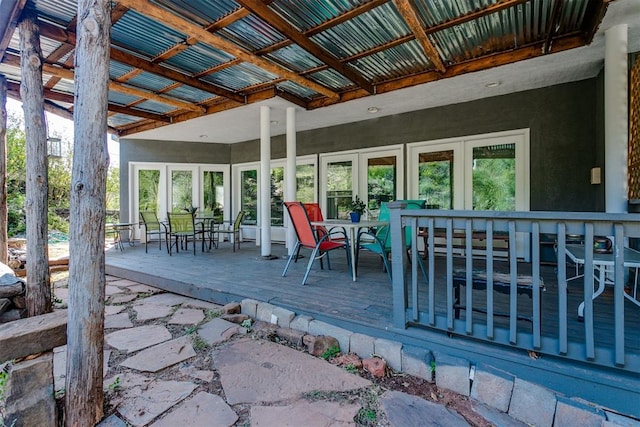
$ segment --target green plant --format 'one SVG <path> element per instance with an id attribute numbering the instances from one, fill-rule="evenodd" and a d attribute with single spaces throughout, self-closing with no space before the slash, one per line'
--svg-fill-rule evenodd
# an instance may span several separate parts
<path id="1" fill-rule="evenodd" d="M 375 425 L 375 420 L 376 422 L 377 416 L 376 411 L 370 408 L 361 408 L 355 418 L 359 426 L 360 425 L 367 426 L 371 426 Z"/>
<path id="2" fill-rule="evenodd" d="M 252 330 L 252 320 L 250 319 L 245 319 L 241 324 L 241 326 L 245 328 L 249 332 L 253 331 Z"/>
<path id="3" fill-rule="evenodd" d="M 185 333 L 188 335 L 192 335 L 196 333 L 197 333 L 198 327 L 197 325 L 192 325 L 194 326 L 190 326 L 186 328 L 185 329 Z"/>
<path id="4" fill-rule="evenodd" d="M 351 212 L 358 213 L 362 215 L 367 210 L 366 203 L 363 201 L 356 195 L 354 200 L 351 203 Z"/>
<path id="5" fill-rule="evenodd" d="M 206 309 L 205 312 L 205 318 L 203 322 L 204 322 L 220 317 L 222 313 L 220 310 Z"/>
<path id="6" fill-rule="evenodd" d="M 195 350 L 205 350 L 209 347 L 206 341 L 198 335 L 197 334 L 192 336 L 192 340 L 193 346 Z"/>
<path id="7" fill-rule="evenodd" d="M 321 359 L 328 360 L 332 359 L 335 357 L 340 353 L 340 347 L 335 345 L 330 347 L 321 355 Z"/>
<path id="8" fill-rule="evenodd" d="M 348 364 L 344 366 L 344 368 L 345 370 L 350 373 L 355 374 L 358 372 L 357 368 L 352 364 Z"/>
<path id="9" fill-rule="evenodd" d="M 120 388 L 121 384 L 121 380 L 119 376 L 115 378 L 115 379 L 112 383 L 108 385 L 108 390 L 112 392 L 114 392 L 118 390 Z"/>

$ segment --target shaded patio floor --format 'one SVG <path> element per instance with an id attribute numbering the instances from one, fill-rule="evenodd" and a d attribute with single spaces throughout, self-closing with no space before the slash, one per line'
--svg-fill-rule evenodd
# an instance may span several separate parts
<path id="1" fill-rule="evenodd" d="M 107 273 L 159 287 L 166 290 L 221 304 L 249 298 L 281 307 L 350 329 L 363 331 L 372 335 L 384 336 L 386 331 L 392 328 L 392 292 L 391 285 L 378 257 L 363 250 L 361 257 L 357 282 L 352 281 L 344 254 L 338 251 L 331 253 L 331 270 L 321 268 L 317 260 L 304 287 L 301 282 L 305 270 L 309 252 L 303 252 L 304 257 L 290 267 L 286 277 L 280 277 L 286 261 L 286 248 L 281 244 L 272 244 L 272 258 L 264 259 L 254 241 L 245 241 L 234 254 L 228 242 L 222 243 L 219 248 L 202 253 L 199 246 L 195 257 L 191 249 L 169 256 L 164 248 L 159 250 L 157 244 L 150 244 L 147 254 L 142 244 L 136 243 L 133 247 L 125 245 L 124 252 L 113 248 L 107 252 Z M 555 266 L 545 266 L 541 269 L 546 288 L 542 296 L 542 336 L 557 336 L 558 320 L 558 298 Z M 594 302 L 596 345 L 613 345 L 613 293 L 608 290 Z M 569 282 L 568 297 L 568 333 L 570 342 L 583 342 L 584 324 L 577 320 L 576 310 L 582 299 L 582 281 Z M 625 301 L 626 350 L 640 354 L 640 332 L 634 325 L 640 324 L 640 308 Z M 446 295 L 444 258 L 436 257 L 436 311 L 446 314 Z M 531 301 L 521 294 L 518 298 L 518 312 L 525 314 L 531 314 Z M 496 311 L 508 312 L 508 296 L 495 293 Z M 525 321 L 518 321 L 518 331 L 531 332 L 531 324 Z M 495 317 L 495 327 L 508 327 L 508 318 Z M 475 305 L 483 303 L 484 291 L 474 291 Z M 420 306 L 426 307 L 426 285 L 420 293 Z M 485 322 L 485 314 L 474 312 L 474 322 Z M 518 266 L 518 272 L 526 273 L 531 266 L 523 263 Z M 496 269 L 506 271 L 506 264 L 496 261 Z M 463 265 L 463 258 L 454 261 Z M 466 315 L 463 310 L 461 320 Z"/>

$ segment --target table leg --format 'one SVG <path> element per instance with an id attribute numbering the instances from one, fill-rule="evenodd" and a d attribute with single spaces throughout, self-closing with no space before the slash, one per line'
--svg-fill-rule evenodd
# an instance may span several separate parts
<path id="1" fill-rule="evenodd" d="M 350 229 L 349 227 L 350 239 L 350 248 L 352 275 L 352 280 L 355 282 L 357 279 L 355 260 L 355 249 L 356 251 L 355 245 L 356 241 L 355 236 L 355 232 L 356 234 L 355 228 L 351 227 Z"/>
<path id="2" fill-rule="evenodd" d="M 599 272 L 599 277 L 595 279 L 598 281 L 598 288 L 593 292 L 592 300 L 594 300 L 603 293 L 605 288 L 606 272 L 606 267 L 604 266 L 599 267 L 595 266 L 593 268 L 597 268 Z M 581 320 L 584 318 L 584 301 L 579 304 L 578 310 L 578 319 Z"/>

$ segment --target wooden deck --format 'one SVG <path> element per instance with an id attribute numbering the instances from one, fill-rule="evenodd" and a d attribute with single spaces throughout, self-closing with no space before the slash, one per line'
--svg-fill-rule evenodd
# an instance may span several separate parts
<path id="1" fill-rule="evenodd" d="M 272 244 L 272 259 L 264 259 L 254 241 L 242 242 L 240 251 L 233 252 L 229 243 L 222 243 L 219 248 L 203 253 L 198 249 L 196 256 L 189 250 L 169 256 L 165 250 L 160 251 L 153 243 L 146 254 L 143 245 L 126 246 L 122 252 L 114 249 L 107 251 L 107 273 L 136 280 L 170 291 L 218 303 L 225 303 L 249 298 L 268 303 L 319 319 L 333 322 L 343 327 L 367 330 L 374 335 L 392 329 L 392 289 L 379 257 L 364 251 L 361 256 L 357 282 L 352 282 L 344 254 L 334 251 L 331 255 L 331 270 L 321 268 L 317 260 L 304 287 L 301 282 L 308 258 L 308 254 L 290 267 L 287 277 L 280 277 L 286 261 L 286 248 L 279 244 Z M 542 273 L 546 289 L 542 294 L 542 336 L 557 336 L 558 320 L 558 298 L 555 266 L 542 266 Z M 596 345 L 612 345 L 614 336 L 612 291 L 608 290 L 594 302 Z M 633 326 L 640 324 L 640 308 L 626 300 L 625 304 L 626 344 L 627 351 L 640 354 L 640 330 Z M 436 312 L 446 314 L 446 283 L 444 257 L 436 269 Z M 568 313 L 577 313 L 577 308 L 582 299 L 582 281 L 569 282 L 568 299 Z M 577 314 L 569 318 L 569 342 L 581 342 L 584 338 L 584 324 L 578 321 Z M 494 298 L 496 311 L 508 312 L 509 297 L 496 292 Z M 524 295 L 518 295 L 518 313 L 531 314 L 532 301 Z M 474 307 L 483 307 L 485 291 L 474 291 Z M 508 327 L 508 318 L 495 316 L 495 327 Z M 527 332 L 532 331 L 530 322 L 520 320 L 517 329 Z M 474 322 L 486 323 L 486 314 L 474 313 Z M 531 267 L 523 263 L 518 266 L 519 273 L 527 274 Z M 420 293 L 420 306 L 426 307 L 426 291 Z M 496 270 L 506 266 L 497 261 Z M 465 320 L 466 312 L 462 310 L 460 318 Z"/>

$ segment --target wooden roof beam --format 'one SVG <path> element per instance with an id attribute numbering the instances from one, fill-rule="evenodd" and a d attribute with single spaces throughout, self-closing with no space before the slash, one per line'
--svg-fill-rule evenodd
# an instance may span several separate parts
<path id="1" fill-rule="evenodd" d="M 543 53 L 547 54 L 551 50 L 551 46 L 553 39 L 558 27 L 558 22 L 560 18 L 563 5 L 563 0 L 556 0 L 555 4 L 553 8 L 552 15 L 548 25 L 547 32 L 547 36 L 543 48 Z"/>
<path id="2" fill-rule="evenodd" d="M 610 2 L 614 0 L 596 0 L 589 3 L 585 16 L 591 17 L 591 20 L 584 20 L 582 29 L 585 35 L 586 44 L 590 44 L 592 41 L 605 15 Z"/>
<path id="3" fill-rule="evenodd" d="M 394 0 L 394 4 L 405 21 L 420 44 L 426 55 L 440 73 L 444 73 L 446 68 L 437 50 L 430 40 L 421 24 L 417 13 L 414 6 L 410 0 Z"/>
<path id="4" fill-rule="evenodd" d="M 138 123 L 124 126 L 119 129 L 121 136 L 124 136 L 158 128 L 166 125 L 165 123 L 145 121 Z M 206 115 L 213 114 L 239 107 L 239 104 L 226 100 L 220 99 L 220 101 L 215 102 L 207 106 Z M 275 97 L 276 93 L 275 88 L 269 88 L 262 91 L 247 95 L 247 102 L 251 104 Z M 186 112 L 172 116 L 172 123 L 177 123 L 187 121 L 203 115 L 193 112 Z"/>
<path id="5" fill-rule="evenodd" d="M 242 104 L 246 101 L 244 97 L 232 91 L 191 77 L 179 72 L 151 62 L 145 59 L 117 49 L 112 48 L 110 52 L 110 56 L 112 60 L 117 61 L 135 68 L 139 68 L 147 72 L 158 75 L 213 94 L 218 95 Z M 75 46 L 75 42 L 76 36 L 74 32 L 68 31 L 44 21 L 38 21 L 41 35 L 62 43 L 67 43 Z"/>
<path id="6" fill-rule="evenodd" d="M 374 93 L 374 87 L 361 75 L 346 64 L 342 63 L 320 46 L 298 31 L 298 30 L 267 6 L 260 0 L 235 0 L 288 38 L 292 40 L 299 46 L 314 56 L 370 93 Z"/>
<path id="7" fill-rule="evenodd" d="M 199 111 L 204 113 L 205 109 L 200 106 L 153 93 L 148 91 L 135 88 L 118 82 L 110 81 L 109 86 L 110 90 L 128 95 L 155 101 L 181 109 L 193 111 Z M 44 73 L 53 75 L 63 79 L 74 80 L 75 78 L 74 71 L 57 66 L 45 63 L 42 69 Z M 8 64 L 19 64 L 20 58 L 12 54 L 6 56 Z"/>
<path id="8" fill-rule="evenodd" d="M 331 98 L 339 98 L 338 94 L 322 85 L 307 79 L 291 71 L 255 55 L 248 51 L 223 38 L 209 32 L 205 29 L 189 22 L 146 0 L 120 0 L 119 3 L 166 25 L 184 33 L 193 35 L 204 42 L 224 51 L 242 60 L 253 64 L 265 70 L 274 74 L 279 75 L 321 94 Z"/>

